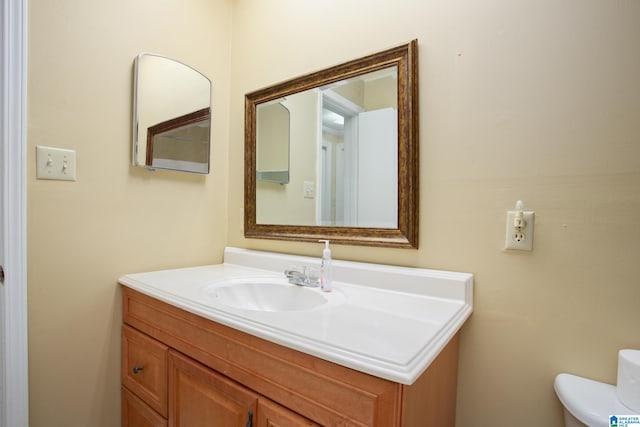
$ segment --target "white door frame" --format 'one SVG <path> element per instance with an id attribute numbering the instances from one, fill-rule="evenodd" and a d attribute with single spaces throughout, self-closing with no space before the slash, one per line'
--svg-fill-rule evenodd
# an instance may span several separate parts
<path id="1" fill-rule="evenodd" d="M 28 427 L 28 367 L 27 314 L 26 195 L 26 116 L 27 60 L 27 0 L 3 0 L 0 12 L 1 33 L 0 60 L 0 91 L 2 98 L 0 105 L 0 168 L 2 175 L 0 192 L 2 213 L 0 214 L 3 240 L 0 260 L 6 273 L 4 284 L 0 286 L 3 296 L 0 300 L 4 305 L 0 311 L 3 315 L 0 324 L 2 330 L 1 365 L 0 427 Z"/>
<path id="2" fill-rule="evenodd" d="M 358 114 L 365 110 L 360 106 L 330 89 L 320 91 L 319 120 L 322 124 L 323 112 L 324 108 L 344 117 L 343 154 L 344 167 L 343 180 L 343 184 L 335 184 L 341 186 L 343 195 L 342 210 L 343 222 L 339 225 L 357 226 L 357 193 L 358 181 L 357 183 L 358 169 L 357 157 L 358 149 Z M 322 126 L 320 126 L 319 141 L 322 142 Z M 319 166 L 317 176 L 321 176 L 323 172 Z M 321 188 L 319 194 L 324 194 Z M 317 218 L 320 218 L 319 210 Z M 322 179 L 318 181 L 322 184 Z"/>

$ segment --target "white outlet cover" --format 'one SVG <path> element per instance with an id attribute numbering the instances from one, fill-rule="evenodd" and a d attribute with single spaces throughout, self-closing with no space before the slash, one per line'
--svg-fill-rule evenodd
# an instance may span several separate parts
<path id="1" fill-rule="evenodd" d="M 515 216 L 518 211 L 508 211 L 507 213 L 505 242 L 505 249 L 511 250 L 532 251 L 533 247 L 535 212 L 531 211 L 523 211 L 523 218 L 526 225 L 519 230 L 513 226 Z"/>

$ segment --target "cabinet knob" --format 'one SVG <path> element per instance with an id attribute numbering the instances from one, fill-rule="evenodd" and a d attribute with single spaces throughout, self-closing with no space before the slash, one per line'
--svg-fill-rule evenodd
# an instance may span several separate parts
<path id="1" fill-rule="evenodd" d="M 139 372 L 143 371 L 143 366 L 133 366 L 133 368 L 132 370 L 134 374 L 138 374 Z"/>

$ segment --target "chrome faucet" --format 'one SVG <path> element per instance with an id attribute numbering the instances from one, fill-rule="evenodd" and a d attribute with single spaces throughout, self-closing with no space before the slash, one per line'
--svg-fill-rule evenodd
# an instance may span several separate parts
<path id="1" fill-rule="evenodd" d="M 295 284 L 300 286 L 315 287 L 319 287 L 318 274 L 314 274 L 313 268 L 303 267 L 300 269 L 293 268 L 289 269 L 285 269 L 284 273 L 287 278 L 289 283 Z"/>

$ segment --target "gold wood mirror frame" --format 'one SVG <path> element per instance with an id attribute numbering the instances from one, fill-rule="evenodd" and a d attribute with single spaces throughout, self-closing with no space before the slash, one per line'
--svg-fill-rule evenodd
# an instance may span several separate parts
<path id="1" fill-rule="evenodd" d="M 332 243 L 370 246 L 404 248 L 418 248 L 419 150 L 418 117 L 418 82 L 417 39 L 408 43 L 319 71 L 286 81 L 245 95 L 245 201 L 244 234 L 246 238 L 306 241 L 315 241 L 328 238 Z M 271 102 L 301 92 L 325 86 L 390 67 L 397 67 L 397 185 L 397 226 L 393 228 L 309 225 L 265 224 L 257 222 L 256 196 L 257 108 L 260 104 Z"/>

